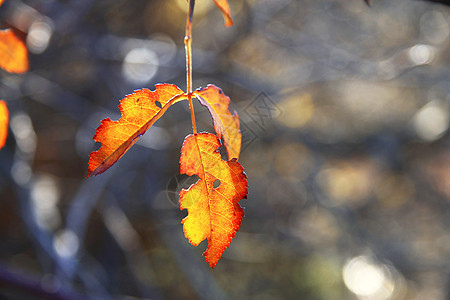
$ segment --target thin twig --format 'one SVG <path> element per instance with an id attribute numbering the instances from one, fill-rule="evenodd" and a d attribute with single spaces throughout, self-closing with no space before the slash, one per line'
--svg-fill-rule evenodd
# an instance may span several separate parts
<path id="1" fill-rule="evenodd" d="M 195 3 L 195 0 L 189 0 L 189 11 L 186 24 L 186 32 L 184 40 L 185 44 L 186 56 L 186 64 L 187 90 L 188 98 L 191 114 L 193 133 L 196 134 L 197 132 L 193 103 L 192 102 L 192 46 L 191 48 L 192 40 L 192 22 Z"/>

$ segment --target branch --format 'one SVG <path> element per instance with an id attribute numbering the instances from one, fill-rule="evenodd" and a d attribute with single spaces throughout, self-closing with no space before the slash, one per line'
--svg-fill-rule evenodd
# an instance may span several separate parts
<path id="1" fill-rule="evenodd" d="M 57 279 L 44 282 L 38 278 L 33 277 L 17 271 L 13 271 L 2 265 L 0 265 L 0 291 L 16 290 L 20 292 L 20 294 L 26 293 L 33 296 L 34 299 L 66 300 L 76 300 L 87 299 L 70 291 L 63 290 L 63 289 Z"/>

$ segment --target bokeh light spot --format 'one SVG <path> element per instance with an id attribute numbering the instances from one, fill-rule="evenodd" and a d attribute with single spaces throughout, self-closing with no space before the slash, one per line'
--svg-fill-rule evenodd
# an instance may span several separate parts
<path id="1" fill-rule="evenodd" d="M 394 283 L 390 278 L 387 268 L 383 265 L 376 264 L 369 258 L 365 256 L 360 256 L 353 258 L 346 263 L 343 269 L 343 276 L 344 282 L 348 289 L 358 296 L 361 299 L 375 299 L 379 300 L 388 299 L 394 291 Z"/>
<path id="2" fill-rule="evenodd" d="M 282 118 L 276 119 L 284 125 L 291 128 L 298 128 L 302 127 L 309 122 L 313 115 L 314 115 L 315 107 L 310 94 L 305 94 L 299 96 L 295 95 L 282 102 L 278 104 L 280 108 L 284 113 Z"/>
<path id="3" fill-rule="evenodd" d="M 159 66 L 159 60 L 157 55 L 151 50 L 147 48 L 135 48 L 128 52 L 125 57 L 122 68 L 122 72 L 125 78 L 132 83 L 139 84 L 143 84 L 149 81 L 154 77 L 158 70 Z"/>
<path id="4" fill-rule="evenodd" d="M 418 44 L 410 48 L 409 53 L 411 61 L 416 65 L 419 65 L 428 64 L 433 61 L 434 57 L 434 50 L 432 46 L 422 44 Z"/>
<path id="5" fill-rule="evenodd" d="M 51 37 L 53 32 L 53 28 L 51 22 L 41 21 L 36 21 L 30 26 L 28 34 L 26 40 L 27 47 L 31 52 L 35 54 L 39 54 L 45 51 L 48 46 Z"/>
<path id="6" fill-rule="evenodd" d="M 70 230 L 62 230 L 58 232 L 57 232 L 53 241 L 55 250 L 61 257 L 65 257 L 65 258 L 74 256 L 78 250 L 79 245 L 79 241 L 78 238 L 74 232 Z"/>
<path id="7" fill-rule="evenodd" d="M 449 126 L 449 108 L 447 104 L 442 102 L 438 100 L 434 100 L 427 104 L 418 111 L 413 118 L 413 123 L 414 129 L 416 133 L 419 138 L 425 141 L 433 141 L 438 139 L 445 134 Z"/>

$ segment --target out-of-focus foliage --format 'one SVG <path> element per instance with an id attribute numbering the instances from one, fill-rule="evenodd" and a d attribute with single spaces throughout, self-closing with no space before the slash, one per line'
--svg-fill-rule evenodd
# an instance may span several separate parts
<path id="1" fill-rule="evenodd" d="M 1 100 L 0 101 L 0 149 L 5 145 L 8 133 L 8 129 L 9 113 L 5 102 Z"/>
<path id="2" fill-rule="evenodd" d="M 186 299 L 446 299 L 450 290 L 448 276 L 450 250 L 449 219 L 450 183 L 449 96 L 450 92 L 449 7 L 427 1 L 397 0 L 376 0 L 370 8 L 361 0 L 248 1 L 229 0 L 234 26 L 224 28 L 221 14 L 212 1 L 196 1 L 193 35 L 194 87 L 217 83 L 233 101 L 230 106 L 239 113 L 243 138 L 240 162 L 245 165 L 250 189 L 245 205 L 245 218 L 235 238 L 214 270 L 210 270 L 201 255 L 202 249 L 186 243 L 179 220 L 187 214 L 179 209 L 177 194 L 193 182 L 180 174 L 176 160 L 182 141 L 191 128 L 187 103 L 173 106 L 114 167 L 101 176 L 85 181 L 87 156 L 95 147 L 91 139 L 101 118 L 119 119 L 116 101 L 135 88 L 152 88 L 158 82 L 172 82 L 184 89 L 185 75 L 183 38 L 187 7 L 185 0 L 147 1 L 69 1 L 7 0 L 0 9 L 2 28 L 13 27 L 27 33 L 26 40 L 32 71 L 19 76 L 0 72 L 0 97 L 7 102 L 10 113 L 10 135 L 0 153 L 0 295 L 13 299 L 34 298 L 36 290 L 68 297 Z M 214 130 L 207 109 L 199 105 L 195 106 L 199 130 Z"/>
<path id="3" fill-rule="evenodd" d="M 0 68 L 12 73 L 25 73 L 28 69 L 28 56 L 26 47 L 22 39 L 18 37 L 16 33 L 10 29 L 0 30 Z"/>
<path id="4" fill-rule="evenodd" d="M 220 8 L 223 14 L 225 21 L 225 26 L 232 26 L 233 24 L 229 5 L 228 0 L 214 0 L 214 2 L 218 8 Z"/>
<path id="5" fill-rule="evenodd" d="M 17 32 L 10 29 L 0 30 L 0 68 L 12 73 L 22 73 L 28 71 L 28 56 L 26 47 L 22 39 L 18 36 Z M 0 0 L 0 7 L 4 1 Z"/>

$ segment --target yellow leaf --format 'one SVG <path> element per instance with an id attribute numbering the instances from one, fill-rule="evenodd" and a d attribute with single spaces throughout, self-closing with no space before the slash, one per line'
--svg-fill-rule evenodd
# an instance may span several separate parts
<path id="1" fill-rule="evenodd" d="M 230 159 L 233 158 L 239 159 L 241 144 L 241 135 L 239 122 L 239 118 L 236 111 L 232 115 L 229 109 L 230 98 L 224 94 L 221 89 L 214 85 L 209 85 L 205 88 L 198 89 L 193 93 L 197 97 L 201 104 L 207 107 L 213 119 L 214 127 L 218 137 L 224 139 L 224 144 Z"/>
<path id="2" fill-rule="evenodd" d="M 182 174 L 199 176 L 199 180 L 188 189 L 180 191 L 180 209 L 188 209 L 188 216 L 182 220 L 184 232 L 190 243 L 196 246 L 206 238 L 209 243 L 204 255 L 209 264 L 213 269 L 239 229 L 244 213 L 238 202 L 242 199 L 247 197 L 248 189 L 247 178 L 243 168 L 235 158 L 225 162 L 218 151 L 221 143 L 216 136 L 210 133 L 199 133 L 186 137 L 181 150 L 180 169 Z"/>

